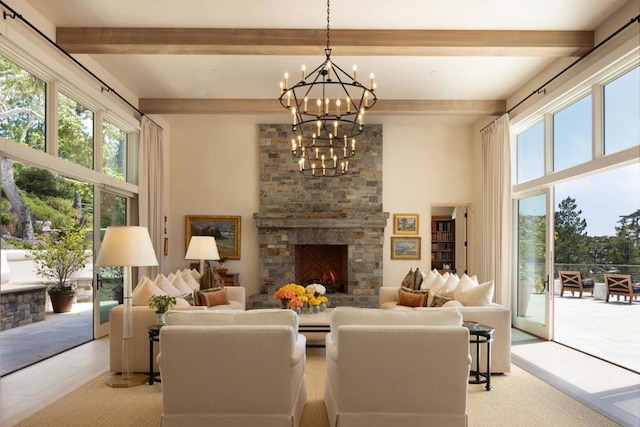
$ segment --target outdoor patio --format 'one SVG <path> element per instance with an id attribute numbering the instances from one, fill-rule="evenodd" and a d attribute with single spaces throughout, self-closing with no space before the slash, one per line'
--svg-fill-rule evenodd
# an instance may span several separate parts
<path id="1" fill-rule="evenodd" d="M 589 295 L 582 298 L 572 297 L 569 292 L 565 292 L 565 297 L 554 296 L 554 341 L 571 347 L 640 373 L 640 300 L 629 305 L 628 300 L 624 301 L 613 298 L 608 303 L 603 300 L 595 299 Z M 534 319 L 542 318 L 545 294 L 532 294 L 527 312 L 528 316 Z"/>

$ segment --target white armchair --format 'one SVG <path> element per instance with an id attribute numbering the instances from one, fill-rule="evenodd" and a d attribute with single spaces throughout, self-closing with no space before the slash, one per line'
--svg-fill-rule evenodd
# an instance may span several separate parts
<path id="1" fill-rule="evenodd" d="M 324 399 L 331 427 L 409 426 L 426 425 L 449 426 L 466 426 L 467 421 L 466 410 L 468 379 L 470 359 L 468 329 L 461 326 L 462 320 L 460 313 L 450 310 L 401 312 L 390 310 L 379 310 L 338 307 L 332 312 L 330 323 L 331 331 L 326 338 L 327 375 L 325 380 Z"/>
<path id="2" fill-rule="evenodd" d="M 266 427 L 295 427 L 299 425 L 306 400 L 306 382 L 304 374 L 306 338 L 297 332 L 298 318 L 292 310 L 257 310 L 240 312 L 168 312 L 167 325 L 161 329 L 159 362 L 162 384 L 163 404 L 162 427 L 183 426 Z"/>

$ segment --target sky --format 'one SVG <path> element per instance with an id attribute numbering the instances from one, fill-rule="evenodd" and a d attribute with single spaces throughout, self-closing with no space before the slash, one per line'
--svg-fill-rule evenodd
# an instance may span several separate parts
<path id="1" fill-rule="evenodd" d="M 618 223 L 620 215 L 628 215 L 640 209 L 640 164 L 635 164 L 626 167 L 600 173 L 557 185 L 555 189 L 556 200 L 555 204 L 556 208 L 561 200 L 569 196 L 575 199 L 578 210 L 582 210 L 581 217 L 587 221 L 587 235 L 592 236 L 615 236 L 615 227 Z"/>

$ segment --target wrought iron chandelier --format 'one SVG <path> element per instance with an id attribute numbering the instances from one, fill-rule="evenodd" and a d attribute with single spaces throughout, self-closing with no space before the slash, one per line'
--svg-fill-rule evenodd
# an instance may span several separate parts
<path id="1" fill-rule="evenodd" d="M 349 161 L 356 153 L 356 137 L 364 131 L 365 121 L 365 112 L 374 106 L 377 100 L 375 92 L 374 74 L 370 74 L 370 89 L 357 81 L 357 68 L 354 64 L 352 76 L 346 72 L 331 60 L 330 33 L 330 1 L 327 0 L 327 39 L 325 51 L 326 59 L 315 69 L 307 74 L 305 64 L 301 69 L 301 80 L 289 88 L 289 74 L 285 71 L 284 80 L 280 84 L 280 95 L 279 100 L 282 106 L 292 113 L 292 129 L 294 137 L 291 141 L 291 152 L 298 161 L 299 170 L 303 175 L 316 177 L 339 176 L 349 173 Z"/>

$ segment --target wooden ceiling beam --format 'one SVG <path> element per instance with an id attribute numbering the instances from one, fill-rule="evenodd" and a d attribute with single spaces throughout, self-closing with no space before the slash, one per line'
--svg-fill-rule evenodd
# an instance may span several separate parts
<path id="1" fill-rule="evenodd" d="M 146 114 L 235 114 L 239 115 L 250 114 L 281 114 L 286 113 L 277 99 L 205 99 L 143 98 L 139 100 L 139 109 Z M 506 102 L 502 100 L 385 100 L 378 101 L 368 114 L 377 115 L 406 115 L 499 115 L 506 111 Z"/>
<path id="2" fill-rule="evenodd" d="M 228 29 L 206 28 L 111 28 L 89 27 L 58 27 L 55 41 L 67 52 L 73 54 L 189 54 L 238 55 L 323 55 L 326 44 L 326 30 L 308 29 Z M 592 31 L 548 31 L 434 30 L 349 30 L 331 29 L 331 44 L 335 55 L 374 56 L 543 56 L 548 57 L 581 56 L 594 46 L 594 35 Z"/>

